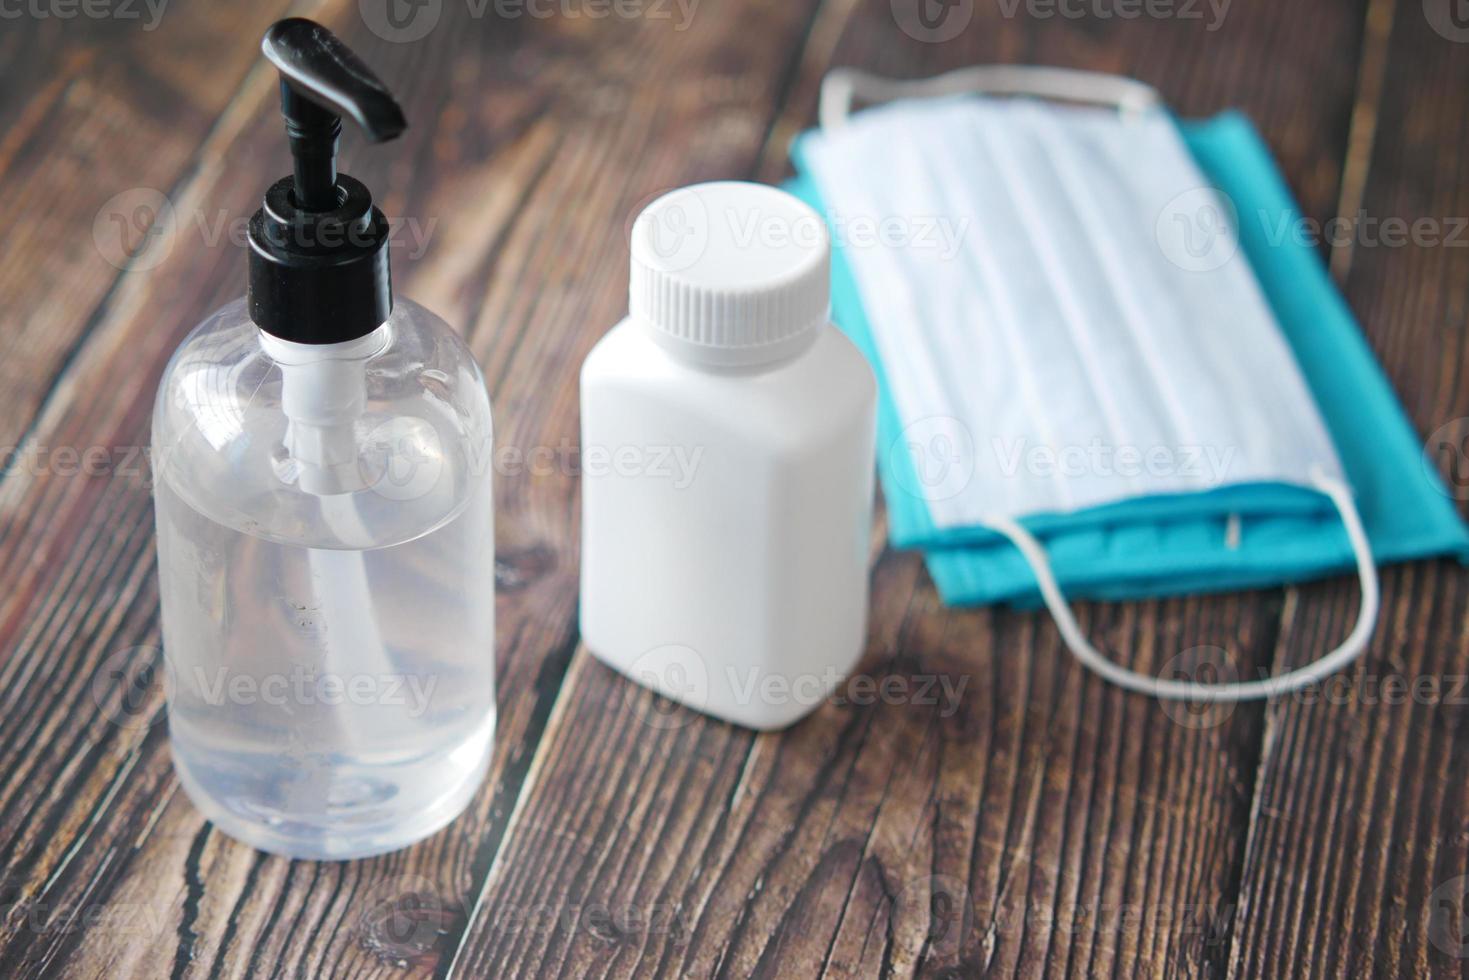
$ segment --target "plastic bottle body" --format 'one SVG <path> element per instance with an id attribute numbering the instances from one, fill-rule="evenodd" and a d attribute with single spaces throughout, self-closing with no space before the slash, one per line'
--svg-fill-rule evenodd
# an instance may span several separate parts
<path id="1" fill-rule="evenodd" d="M 396 849 L 437 830 L 465 807 L 488 767 L 494 728 L 494 569 L 490 411 L 483 379 L 461 340 L 431 313 L 401 299 L 386 325 L 346 353 L 303 366 L 280 361 L 238 302 L 218 311 L 187 338 L 165 371 L 155 408 L 153 442 L 160 581 L 170 732 L 176 768 L 190 799 L 222 830 L 261 849 L 294 857 L 347 859 Z"/>
<path id="2" fill-rule="evenodd" d="M 667 696 L 728 721 L 763 730 L 788 726 L 818 705 L 859 661 L 865 643 L 874 468 L 875 382 L 860 353 L 832 326 L 821 327 L 806 348 L 777 363 L 729 370 L 688 363 L 653 340 L 640 324 L 628 319 L 613 329 L 588 356 L 581 375 L 583 510 L 581 627 L 589 649 L 607 664 Z"/>

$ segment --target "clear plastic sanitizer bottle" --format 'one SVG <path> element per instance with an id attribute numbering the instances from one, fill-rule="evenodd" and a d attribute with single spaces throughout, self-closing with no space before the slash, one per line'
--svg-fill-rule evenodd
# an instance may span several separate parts
<path id="1" fill-rule="evenodd" d="M 250 224 L 250 295 L 217 311 L 186 338 L 164 372 L 153 419 L 159 566 L 171 741 L 176 770 L 189 797 L 222 831 L 264 850 L 305 859 L 351 858 L 400 848 L 441 828 L 466 806 L 488 767 L 494 727 L 494 575 L 489 402 L 482 376 L 463 341 L 434 314 L 390 294 L 386 221 L 361 183 L 334 170 L 341 114 L 351 116 L 374 142 L 394 138 L 406 125 L 385 88 L 333 35 L 309 20 L 291 19 L 272 26 L 262 48 L 282 74 L 282 105 L 295 162 L 295 174 L 274 184 Z"/>

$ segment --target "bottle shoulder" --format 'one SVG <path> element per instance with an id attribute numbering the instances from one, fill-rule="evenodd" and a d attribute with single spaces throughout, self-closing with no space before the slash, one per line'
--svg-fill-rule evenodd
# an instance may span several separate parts
<path id="1" fill-rule="evenodd" d="M 466 344 L 447 324 L 417 304 L 399 298 L 385 327 L 382 345 L 364 356 L 331 365 L 334 381 L 344 372 L 352 395 L 327 426 L 298 406 L 291 408 L 289 368 L 272 357 L 241 300 L 220 308 L 186 337 L 166 366 L 154 405 L 151 452 L 154 478 L 189 506 L 212 519 L 258 537 L 316 548 L 374 548 L 414 538 L 455 517 L 481 484 L 490 481 L 491 411 L 483 377 Z M 328 451 L 334 483 L 326 490 L 308 480 L 300 449 L 304 444 Z M 330 519 L 350 511 L 352 522 Z M 335 497 L 352 503 L 323 503 Z"/>
<path id="2" fill-rule="evenodd" d="M 689 365 L 674 358 L 636 323 L 626 319 L 609 331 L 588 355 L 581 374 L 582 401 L 618 400 L 667 411 L 694 423 L 786 446 L 801 446 L 826 437 L 833 429 L 870 418 L 876 409 L 876 380 L 863 354 L 834 326 L 827 324 L 807 349 L 793 359 L 765 369 L 720 370 Z"/>
<path id="3" fill-rule="evenodd" d="M 417 303 L 400 297 L 396 299 L 384 333 L 389 340 L 374 352 L 371 368 L 379 373 L 405 362 L 415 362 L 423 372 L 464 365 L 471 370 L 480 383 L 466 388 L 463 393 L 472 399 L 484 395 L 482 375 L 464 339 L 440 317 Z M 250 318 L 246 298 L 240 297 L 215 310 L 188 333 L 175 350 L 163 372 L 163 383 L 175 377 L 181 368 L 206 363 L 217 368 L 232 369 L 236 366 L 260 358 L 269 360 L 259 329 Z"/>
<path id="4" fill-rule="evenodd" d="M 582 364 L 582 386 L 639 386 L 649 390 L 683 393 L 687 397 L 721 399 L 736 391 L 748 398 L 828 403 L 834 396 L 844 403 L 876 399 L 876 384 L 871 368 L 857 347 L 833 325 L 825 325 L 811 344 L 797 356 L 775 365 L 761 368 L 722 369 L 691 365 L 675 358 L 629 318 L 614 326 L 594 347 Z"/>

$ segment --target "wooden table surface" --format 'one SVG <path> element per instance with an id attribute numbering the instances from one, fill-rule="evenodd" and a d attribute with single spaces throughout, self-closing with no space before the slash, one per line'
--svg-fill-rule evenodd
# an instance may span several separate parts
<path id="1" fill-rule="evenodd" d="M 1447 0 L 1237 0 L 1118 8 L 1109 0 L 953 0 L 922 22 L 910 0 L 426 0 L 389 22 L 383 0 L 153 4 L 7 3 L 0 25 L 0 444 L 12 447 L 0 487 L 0 976 L 562 976 L 1399 975 L 1464 972 L 1469 844 L 1465 674 L 1469 672 L 1469 571 L 1442 561 L 1386 568 L 1382 619 L 1345 695 L 1196 711 L 1129 696 L 1086 673 L 1061 647 L 1046 615 L 943 608 L 919 558 L 874 541 L 872 627 L 864 671 L 877 678 L 964 683 L 956 704 L 831 702 L 789 732 L 759 736 L 661 704 L 589 657 L 577 633 L 578 481 L 570 464 L 506 472 L 497 484 L 499 737 L 492 772 L 467 812 L 447 830 L 402 853 L 351 863 L 294 862 L 260 854 L 213 831 L 179 790 L 167 752 L 147 446 L 152 394 L 168 354 L 202 315 L 245 290 L 240 230 L 269 181 L 287 170 L 273 78 L 257 53 L 263 28 L 287 12 L 313 16 L 340 32 L 399 92 L 412 126 L 399 143 L 369 149 L 349 133 L 343 168 L 367 181 L 404 228 L 394 253 L 396 286 L 462 328 L 490 380 L 501 447 L 575 447 L 578 363 L 625 308 L 627 220 L 656 192 L 701 178 L 783 178 L 789 138 L 812 123 L 819 79 L 834 64 L 911 77 L 990 61 L 1059 64 L 1133 75 L 1155 85 L 1183 115 L 1242 107 L 1267 137 L 1308 217 L 1430 218 L 1451 232 L 1469 211 L 1469 31 Z M 1324 253 L 1420 434 L 1469 422 L 1469 249 L 1421 243 L 1395 246 L 1367 233 Z M 1357 584 L 1342 579 L 1208 599 L 1081 605 L 1083 625 L 1139 668 L 1157 671 L 1179 649 L 1219 646 L 1239 673 L 1303 663 L 1344 635 L 1357 612 Z M 1389 678 L 1442 680 L 1441 697 L 1384 697 Z"/>

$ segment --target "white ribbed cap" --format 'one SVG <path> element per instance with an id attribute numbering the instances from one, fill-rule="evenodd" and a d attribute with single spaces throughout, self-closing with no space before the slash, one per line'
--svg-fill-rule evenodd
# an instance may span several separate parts
<path id="1" fill-rule="evenodd" d="M 679 189 L 657 199 L 638 216 L 631 233 L 630 313 L 668 350 L 706 363 L 729 366 L 761 364 L 780 359 L 803 349 L 828 320 L 830 247 L 825 224 L 815 211 L 791 195 L 769 186 L 744 182 L 712 182 Z"/>

